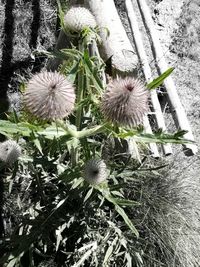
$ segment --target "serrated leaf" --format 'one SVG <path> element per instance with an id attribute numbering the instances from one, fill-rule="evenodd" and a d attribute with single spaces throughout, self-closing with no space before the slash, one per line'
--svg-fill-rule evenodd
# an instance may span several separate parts
<path id="1" fill-rule="evenodd" d="M 28 127 L 21 123 L 13 123 L 9 121 L 1 120 L 0 121 L 0 133 L 6 136 L 11 136 L 11 135 L 19 133 L 24 136 L 29 136 L 31 133 L 32 132 Z"/>
<path id="2" fill-rule="evenodd" d="M 177 138 L 177 133 L 171 134 L 162 133 L 158 132 L 154 134 L 146 133 L 137 133 L 134 131 L 126 131 L 128 132 L 123 132 L 116 135 L 118 137 L 123 138 L 132 137 L 135 141 L 143 143 L 159 143 L 164 144 L 168 143 L 181 144 L 195 143 L 194 141 L 179 137 L 179 134 Z"/>
<path id="3" fill-rule="evenodd" d="M 174 68 L 170 68 L 162 74 L 157 78 L 155 79 L 147 85 L 147 88 L 150 90 L 152 90 L 156 88 L 161 85 L 166 78 L 173 72 Z"/>

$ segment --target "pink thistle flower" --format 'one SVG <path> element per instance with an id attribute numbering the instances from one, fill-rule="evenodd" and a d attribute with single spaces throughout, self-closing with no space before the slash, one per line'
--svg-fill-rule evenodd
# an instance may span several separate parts
<path id="1" fill-rule="evenodd" d="M 46 120 L 50 120 L 61 119 L 68 116 L 73 111 L 75 102 L 75 92 L 73 85 L 67 80 L 65 76 L 57 72 L 50 72 L 44 71 L 40 73 L 33 76 L 29 81 L 24 96 L 24 101 L 25 105 L 29 112 L 39 118 Z"/>
<path id="2" fill-rule="evenodd" d="M 107 86 L 107 88 L 102 98 L 101 108 L 102 112 L 106 119 L 110 120 L 111 122 L 116 123 L 123 126 L 134 127 L 142 123 L 143 117 L 148 111 L 148 98 L 149 94 L 147 88 L 146 90 L 144 86 L 139 80 L 129 77 L 125 77 L 127 78 L 122 78 L 111 80 Z"/>

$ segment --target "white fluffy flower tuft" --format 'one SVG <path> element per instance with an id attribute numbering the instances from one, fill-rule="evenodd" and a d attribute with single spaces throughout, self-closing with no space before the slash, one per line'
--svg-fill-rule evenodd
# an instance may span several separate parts
<path id="1" fill-rule="evenodd" d="M 15 141 L 11 140 L 8 140 L 0 144 L 0 160 L 6 163 L 7 164 L 11 165 L 12 164 L 16 161 L 17 161 L 21 154 L 21 148 Z"/>
<path id="2" fill-rule="evenodd" d="M 94 17 L 91 12 L 87 9 L 83 7 L 73 7 L 69 9 L 65 15 L 64 20 L 65 27 L 69 30 L 74 32 L 78 32 L 82 31 L 85 27 L 95 28 L 96 26 L 96 22 Z"/>
<path id="3" fill-rule="evenodd" d="M 92 159 L 88 161 L 85 166 L 84 175 L 85 180 L 91 184 L 96 185 L 94 184 L 98 184 L 106 180 L 108 176 L 108 171 L 106 165 L 103 160 L 97 159 Z"/>
<path id="4" fill-rule="evenodd" d="M 101 108 L 103 114 L 106 118 L 112 122 L 117 123 L 120 125 L 125 126 L 134 127 L 142 123 L 143 117 L 148 111 L 148 102 L 149 92 L 139 80 L 129 77 L 122 78 L 111 80 L 108 85 L 107 89 L 103 95 L 102 99 Z"/>
<path id="5" fill-rule="evenodd" d="M 45 120 L 49 120 L 62 119 L 68 116 L 73 111 L 75 102 L 75 91 L 73 85 L 67 80 L 65 76 L 57 72 L 50 72 L 44 71 L 33 76 L 28 83 L 27 88 L 24 95 L 24 101 L 25 105 L 29 112 L 37 117 Z"/>

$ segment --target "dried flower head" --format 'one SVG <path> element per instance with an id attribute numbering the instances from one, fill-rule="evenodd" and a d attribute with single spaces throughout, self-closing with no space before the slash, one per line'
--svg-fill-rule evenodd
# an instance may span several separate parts
<path id="1" fill-rule="evenodd" d="M 143 118 L 144 114 L 148 112 L 148 98 L 149 94 L 142 83 L 138 80 L 130 77 L 122 78 L 111 80 L 108 85 L 107 89 L 102 98 L 101 110 L 104 116 L 109 120 L 124 126 L 134 127 L 142 123 Z"/>
<path id="2" fill-rule="evenodd" d="M 21 154 L 21 150 L 20 146 L 14 141 L 12 140 L 8 140 L 0 144 L 0 160 L 6 163 L 11 165 L 12 164 L 18 159 Z"/>
<path id="3" fill-rule="evenodd" d="M 65 27 L 69 30 L 74 32 L 78 32 L 82 31 L 85 27 L 95 28 L 96 26 L 96 22 L 94 17 L 91 12 L 87 9 L 83 7 L 73 7 L 69 9 L 65 15 L 64 20 Z"/>
<path id="4" fill-rule="evenodd" d="M 85 166 L 84 175 L 85 180 L 89 182 L 91 184 L 98 184 L 106 180 L 106 179 L 108 175 L 108 171 L 106 165 L 103 160 L 97 159 L 92 159 L 88 161 Z"/>
<path id="5" fill-rule="evenodd" d="M 24 101 L 25 105 L 30 113 L 31 113 L 37 117 L 46 120 L 50 120 L 61 119 L 67 116 L 72 112 L 74 108 L 75 98 L 75 94 L 73 85 L 67 80 L 65 76 L 57 72 L 50 72 L 44 71 L 40 73 L 33 76 L 28 83 L 26 91 L 24 95 Z"/>

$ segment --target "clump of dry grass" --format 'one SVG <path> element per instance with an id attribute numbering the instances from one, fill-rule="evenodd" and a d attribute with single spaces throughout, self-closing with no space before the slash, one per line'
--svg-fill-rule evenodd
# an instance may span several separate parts
<path id="1" fill-rule="evenodd" d="M 162 177 L 154 178 L 156 177 L 144 177 L 140 179 L 137 199 L 138 197 L 143 205 L 134 213 L 139 224 L 141 238 L 140 243 L 140 248 L 144 254 L 144 267 L 158 267 L 165 266 L 170 267 L 174 266 L 187 267 L 194 267 L 199 266 L 200 258 L 200 227 L 199 223 L 200 215 L 200 188 L 198 179 L 194 177 L 184 177 L 184 173 L 179 173 L 175 176 L 171 176 L 169 169 L 168 173 L 164 173 Z"/>

